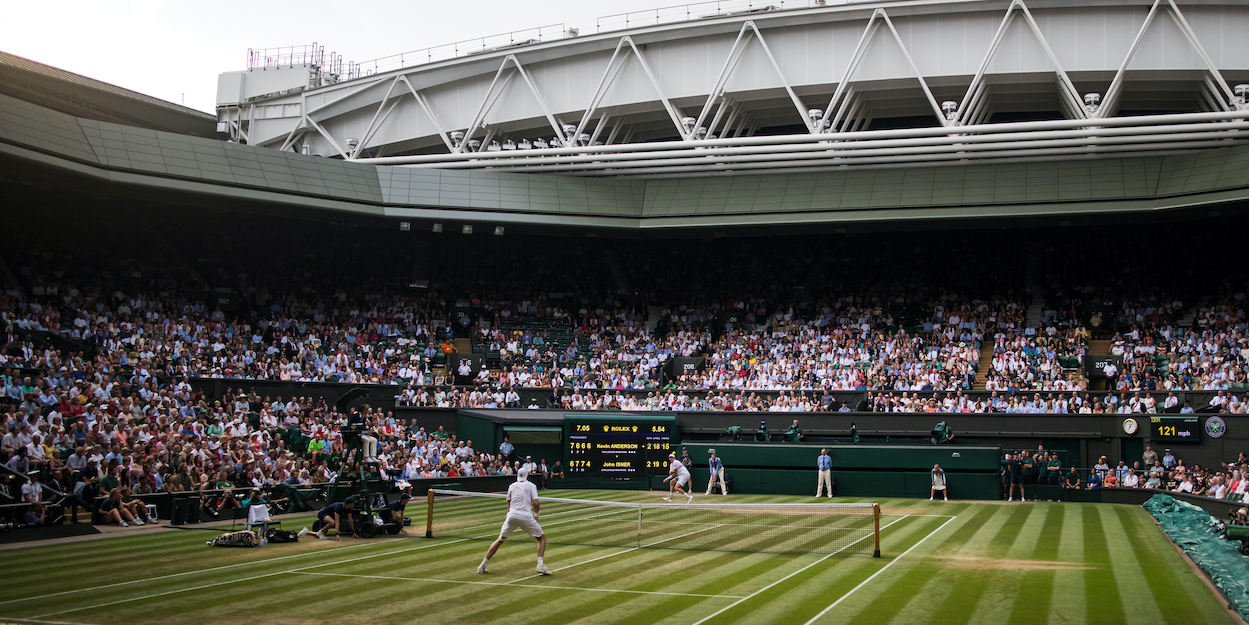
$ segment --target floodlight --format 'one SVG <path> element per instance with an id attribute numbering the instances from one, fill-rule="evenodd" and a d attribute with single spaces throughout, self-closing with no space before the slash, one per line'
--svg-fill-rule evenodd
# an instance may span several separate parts
<path id="1" fill-rule="evenodd" d="M 462 234 L 469 235 L 473 234 L 473 226 L 468 224 L 462 225 Z"/>
<path id="2" fill-rule="evenodd" d="M 823 110 L 816 108 L 814 108 L 807 111 L 809 119 L 813 121 L 819 120 L 823 115 Z"/>
<path id="3" fill-rule="evenodd" d="M 539 138 L 533 141 L 533 147 L 536 149 L 546 149 L 550 147 L 546 140 L 542 139 L 543 138 Z"/>
<path id="4" fill-rule="evenodd" d="M 1088 93 L 1084 95 L 1085 110 L 1087 115 L 1092 115 L 1097 112 L 1101 98 L 1101 95 L 1097 93 Z"/>
<path id="5" fill-rule="evenodd" d="M 562 128 L 565 135 L 571 137 L 577 130 L 577 126 L 572 124 L 565 124 Z"/>
<path id="6" fill-rule="evenodd" d="M 522 139 L 517 145 L 516 147 L 521 150 L 528 150 L 534 147 L 532 143 L 527 139 Z"/>
<path id="7" fill-rule="evenodd" d="M 946 101 L 942 103 L 942 109 L 945 114 L 946 121 L 953 121 L 957 117 L 958 103 L 954 101 Z"/>
<path id="8" fill-rule="evenodd" d="M 589 144 L 591 138 L 590 134 L 586 133 L 581 133 L 577 138 L 578 142 L 581 146 L 585 146 Z"/>
<path id="9" fill-rule="evenodd" d="M 505 141 L 502 145 L 502 150 L 507 151 L 511 151 L 517 149 L 517 144 L 510 139 Z"/>
<path id="10" fill-rule="evenodd" d="M 411 222 L 404 221 L 399 223 L 399 230 L 404 232 L 411 231 Z"/>
<path id="11" fill-rule="evenodd" d="M 494 152 L 501 151 L 501 144 L 497 141 L 492 141 L 488 147 L 487 145 L 487 152 Z"/>
<path id="12" fill-rule="evenodd" d="M 354 150 L 358 146 L 359 142 L 357 138 L 351 137 L 346 140 L 346 144 L 349 151 Z"/>
<path id="13" fill-rule="evenodd" d="M 470 139 L 468 142 L 469 151 L 475 152 L 478 151 L 481 145 L 481 141 L 476 139 Z"/>
<path id="14" fill-rule="evenodd" d="M 465 137 L 465 133 L 459 130 L 450 132 L 450 138 L 453 145 L 454 146 L 458 147 Z"/>
<path id="15" fill-rule="evenodd" d="M 432 223 L 432 233 L 443 233 L 443 223 Z"/>
<path id="16" fill-rule="evenodd" d="M 496 226 L 494 229 L 494 235 L 497 236 L 503 236 L 504 234 L 504 227 L 500 226 Z"/>
<path id="17" fill-rule="evenodd" d="M 1243 106 L 1249 101 L 1249 84 L 1239 84 L 1234 87 L 1237 103 Z"/>
<path id="18" fill-rule="evenodd" d="M 692 117 L 684 117 L 681 119 L 681 123 L 685 130 L 686 134 L 693 134 L 694 127 L 697 122 L 696 118 Z"/>

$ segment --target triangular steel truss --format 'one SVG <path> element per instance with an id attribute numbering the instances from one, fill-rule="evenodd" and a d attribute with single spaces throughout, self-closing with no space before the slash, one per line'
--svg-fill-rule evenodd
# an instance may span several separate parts
<path id="1" fill-rule="evenodd" d="M 693 126 L 693 132 L 683 134 L 687 140 L 697 139 L 694 135 L 702 127 L 707 135 L 716 134 L 729 101 L 725 88 L 728 82 L 752 40 L 756 40 L 769 61 L 796 110 L 798 116 L 807 127 L 809 132 L 816 132 L 815 121 L 808 117 L 806 108 L 786 79 L 766 40 L 753 21 L 745 21 L 708 96 L 706 101 Z M 704 123 L 713 108 L 717 111 L 709 126 L 704 128 Z M 731 126 L 726 122 L 726 128 Z"/>
<path id="2" fill-rule="evenodd" d="M 1145 35 L 1160 11 L 1170 8 L 1169 15 L 1202 61 L 1209 73 L 1205 86 L 1213 93 L 1207 98 L 1213 109 L 1227 111 L 1234 110 L 1243 105 L 1238 103 L 1234 93 L 1200 42 L 1186 19 L 1173 0 L 1155 0 L 1103 99 L 1095 117 L 1106 118 L 1116 114 L 1123 89 L 1125 72 L 1139 49 Z"/>
<path id="3" fill-rule="evenodd" d="M 902 52 L 941 125 L 947 125 L 948 122 L 925 80 L 884 8 L 876 8 L 868 22 L 843 76 L 827 107 L 817 123 L 821 132 L 829 128 L 836 130 L 844 124 L 851 124 L 862 105 L 861 99 L 853 97 L 855 93 L 851 86 L 851 80 L 858 68 L 868 47 L 872 41 L 881 24 L 886 25 L 895 42 Z"/>
<path id="4" fill-rule="evenodd" d="M 961 125 L 981 123 L 988 117 L 985 108 L 987 97 L 987 85 L 984 78 L 1010 26 L 1018 15 L 1022 15 L 1028 27 L 1042 47 L 1054 71 L 1060 94 L 1060 102 L 1068 119 L 1080 119 L 1087 118 L 1079 93 L 1056 57 L 1029 10 L 1023 0 L 1012 0 L 982 62 L 958 108 L 954 123 Z"/>

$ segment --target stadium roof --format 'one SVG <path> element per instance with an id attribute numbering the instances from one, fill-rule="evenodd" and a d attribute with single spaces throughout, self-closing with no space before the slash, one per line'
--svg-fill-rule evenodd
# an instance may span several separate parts
<path id="1" fill-rule="evenodd" d="M 116 123 L 141 128 L 209 138 L 216 138 L 216 116 L 193 109 L 0 51 L 0 93 L 8 95 L 81 118 Z"/>

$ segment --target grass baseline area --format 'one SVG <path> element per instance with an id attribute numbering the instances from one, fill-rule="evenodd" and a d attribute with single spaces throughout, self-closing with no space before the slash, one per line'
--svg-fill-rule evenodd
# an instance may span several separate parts
<path id="1" fill-rule="evenodd" d="M 209 625 L 240 620 L 280 623 L 496 623 L 539 622 L 548 624 L 877 623 L 1129 623 L 1220 624 L 1236 622 L 1146 514 L 1137 506 L 1093 503 L 999 503 L 882 499 L 882 558 L 848 549 L 829 553 L 765 553 L 681 549 L 679 543 L 700 530 L 689 527 L 639 548 L 559 543 L 560 525 L 551 524 L 546 561 L 554 575 L 535 576 L 535 542 L 518 534 L 502 546 L 485 576 L 474 574 L 492 536 L 423 538 L 424 505 L 409 505 L 408 514 L 414 518 L 410 537 L 316 541 L 251 549 L 211 548 L 202 531 L 171 531 L 9 550 L 0 582 L 0 622 L 103 625 L 158 623 Z M 559 497 L 653 503 L 661 496 L 647 491 L 559 491 Z M 810 503 L 807 497 L 751 495 L 696 497 L 717 503 Z"/>

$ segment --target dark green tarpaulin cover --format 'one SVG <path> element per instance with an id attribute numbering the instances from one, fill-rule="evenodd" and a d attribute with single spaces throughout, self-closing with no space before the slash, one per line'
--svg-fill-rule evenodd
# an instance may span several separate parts
<path id="1" fill-rule="evenodd" d="M 1142 505 L 1157 520 L 1163 530 L 1211 579 L 1229 600 L 1233 608 L 1244 618 L 1249 619 L 1249 559 L 1238 551 L 1239 542 L 1223 539 L 1219 531 L 1219 521 L 1199 507 L 1162 494 L 1156 494 Z"/>

